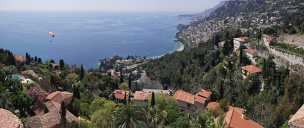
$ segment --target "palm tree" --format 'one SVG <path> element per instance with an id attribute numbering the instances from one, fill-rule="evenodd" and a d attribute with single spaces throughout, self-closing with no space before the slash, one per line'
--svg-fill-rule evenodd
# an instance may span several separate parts
<path id="1" fill-rule="evenodd" d="M 114 128 L 113 120 L 112 111 L 108 109 L 100 109 L 95 112 L 93 114 L 91 118 L 92 122 L 95 124 L 96 128 Z"/>
<path id="2" fill-rule="evenodd" d="M 127 104 L 127 105 L 120 106 L 120 108 L 117 108 L 114 112 L 114 122 L 116 127 L 121 128 L 133 128 L 144 127 L 145 125 L 142 118 L 143 112 L 139 107 L 131 104 Z"/>
<path id="3" fill-rule="evenodd" d="M 161 110 L 150 107 L 145 110 L 145 114 L 144 115 L 146 125 L 150 128 L 159 128 L 164 126 L 167 120 L 167 115 L 168 115 L 166 111 L 165 110 Z"/>

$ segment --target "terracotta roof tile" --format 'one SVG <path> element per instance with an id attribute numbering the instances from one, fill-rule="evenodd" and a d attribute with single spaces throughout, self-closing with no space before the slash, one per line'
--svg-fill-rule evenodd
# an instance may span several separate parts
<path id="1" fill-rule="evenodd" d="M 125 98 L 125 93 L 127 93 L 126 96 L 127 94 L 127 98 L 129 94 L 126 92 L 128 91 L 120 90 L 115 90 L 113 93 L 115 98 L 120 100 L 124 100 Z"/>
<path id="2" fill-rule="evenodd" d="M 205 104 L 207 100 L 205 97 L 200 97 L 202 96 L 195 95 L 194 100 L 195 98 L 195 102 L 197 102 L 201 104 Z"/>
<path id="3" fill-rule="evenodd" d="M 202 89 L 195 95 L 207 98 L 211 98 L 209 97 L 213 94 L 212 93 L 211 91 L 207 91 L 207 90 Z"/>
<path id="4" fill-rule="evenodd" d="M 35 86 L 31 87 L 31 88 L 27 90 L 27 94 L 34 99 L 35 99 L 41 103 L 43 103 L 46 99 L 46 98 L 48 95 L 48 93 L 39 87 L 38 86 Z"/>
<path id="5" fill-rule="evenodd" d="M 140 91 L 136 91 L 134 94 L 134 98 L 132 99 L 139 101 L 146 101 L 147 100 L 151 97 L 152 93 Z"/>
<path id="6" fill-rule="evenodd" d="M 62 104 L 60 103 L 64 101 L 66 103 L 64 104 L 69 104 L 71 101 L 73 97 L 73 93 L 68 92 L 64 92 L 57 91 L 53 92 L 46 97 L 47 100 L 53 101 Z"/>
<path id="7" fill-rule="evenodd" d="M 244 70 L 250 73 L 251 74 L 259 73 L 262 72 L 262 69 L 254 65 L 249 65 L 242 67 L 242 70 Z"/>
<path id="8" fill-rule="evenodd" d="M 61 104 L 51 101 L 49 101 L 45 103 L 49 111 L 48 113 L 42 115 L 38 115 L 30 118 L 26 121 L 27 127 L 32 128 L 56 128 L 60 126 L 61 115 L 60 114 Z M 79 119 L 72 114 L 72 113 L 67 110 L 66 113 L 66 118 L 68 122 L 79 122 Z"/>
<path id="9" fill-rule="evenodd" d="M 0 128 L 23 128 L 23 125 L 20 119 L 15 115 L 11 112 L 5 109 L 0 108 Z"/>
<path id="10" fill-rule="evenodd" d="M 186 92 L 182 90 L 177 90 L 179 91 L 176 91 L 174 96 L 176 100 L 184 102 L 191 104 L 194 104 L 194 100 L 195 98 L 193 97 L 195 96 L 190 93 Z"/>
<path id="11" fill-rule="evenodd" d="M 14 57 L 17 63 L 22 63 L 26 61 L 26 60 L 25 56 L 19 55 L 14 55 Z"/>
<path id="12" fill-rule="evenodd" d="M 243 115 L 244 111 L 244 109 L 232 107 L 230 107 L 228 112 L 226 113 L 225 118 L 225 128 L 262 128 L 264 127 L 254 121 L 250 119 L 249 119 Z"/>

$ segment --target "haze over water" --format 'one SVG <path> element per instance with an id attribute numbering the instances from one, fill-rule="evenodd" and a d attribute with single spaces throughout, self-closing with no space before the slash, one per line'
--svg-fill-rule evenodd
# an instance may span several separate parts
<path id="1" fill-rule="evenodd" d="M 181 23 L 187 23 L 187 19 L 179 19 L 176 13 L 131 13 L 89 12 L 0 12 L 0 47 L 8 49 L 15 53 L 25 55 L 26 51 L 33 56 L 37 56 L 43 58 L 43 60 L 50 59 L 58 60 L 63 59 L 70 64 L 83 64 L 88 68 L 95 67 L 99 59 L 116 55 L 126 56 L 129 55 L 146 56 L 148 57 L 161 55 L 176 49 L 179 44 L 174 41 L 177 30 L 177 25 Z M 52 40 L 49 39 L 48 32 L 56 32 L 56 37 Z"/>

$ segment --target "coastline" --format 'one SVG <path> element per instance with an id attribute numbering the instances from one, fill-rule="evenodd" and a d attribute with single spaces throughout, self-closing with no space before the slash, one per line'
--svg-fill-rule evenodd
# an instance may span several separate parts
<path id="1" fill-rule="evenodd" d="M 175 45 L 178 45 L 174 50 L 170 51 L 167 53 L 161 54 L 163 55 L 149 57 L 148 59 L 150 59 L 155 60 L 160 58 L 166 55 L 171 54 L 176 52 L 180 52 L 184 51 L 185 47 L 185 46 L 182 42 L 178 41 L 176 41 L 177 44 Z"/>

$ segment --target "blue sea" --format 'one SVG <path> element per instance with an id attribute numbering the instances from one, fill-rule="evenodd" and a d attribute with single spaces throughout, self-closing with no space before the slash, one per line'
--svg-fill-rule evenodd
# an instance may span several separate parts
<path id="1" fill-rule="evenodd" d="M 8 49 L 17 54 L 25 55 L 27 51 L 30 55 L 40 57 L 45 61 L 49 59 L 53 59 L 57 61 L 60 59 L 64 59 L 66 63 L 73 64 L 82 64 L 87 68 L 92 68 L 96 67 L 99 59 L 116 55 L 125 56 L 131 55 L 151 57 L 154 56 L 158 56 L 173 51 L 178 48 L 180 44 L 175 41 L 175 35 L 177 31 L 177 25 L 187 23 L 189 19 L 181 19 L 178 17 L 178 13 L 139 13 L 127 12 L 123 13 L 113 12 L 0 12 L 0 48 Z M 55 38 L 50 38 L 47 32 L 55 32 L 56 34 Z"/>

